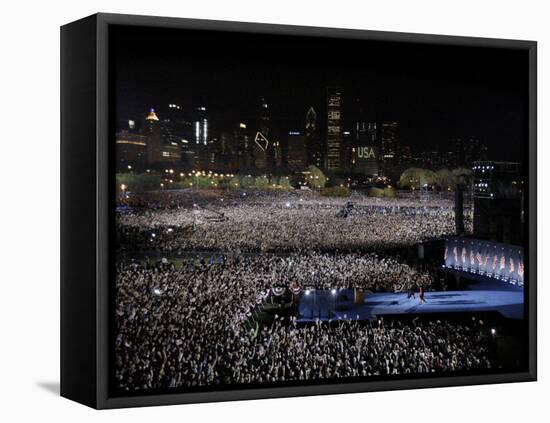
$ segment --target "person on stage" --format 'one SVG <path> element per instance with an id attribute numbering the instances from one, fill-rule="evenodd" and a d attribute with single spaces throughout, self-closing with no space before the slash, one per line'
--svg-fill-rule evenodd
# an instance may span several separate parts
<path id="1" fill-rule="evenodd" d="M 420 286 L 419 297 L 420 301 L 420 305 L 421 304 L 425 303 L 425 292 L 422 286 Z"/>

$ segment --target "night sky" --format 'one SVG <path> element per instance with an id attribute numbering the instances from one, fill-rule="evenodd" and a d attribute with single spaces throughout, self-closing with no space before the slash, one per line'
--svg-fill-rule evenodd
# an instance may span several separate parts
<path id="1" fill-rule="evenodd" d="M 416 151 L 435 149 L 446 151 L 454 136 L 477 136 L 489 149 L 489 160 L 517 160 L 524 155 L 527 141 L 527 114 L 528 60 L 526 51 L 472 47 L 440 46 L 421 44 L 248 34 L 128 27 L 117 27 L 111 34 L 116 118 L 142 118 L 149 108 L 175 103 L 191 113 L 197 106 L 206 106 L 212 130 L 230 130 L 237 122 L 251 122 L 257 118 L 260 100 L 263 96 L 269 104 L 273 129 L 280 138 L 289 130 L 303 130 L 306 111 L 312 105 L 319 115 L 321 128 L 326 110 L 326 86 L 337 85 L 343 88 L 344 116 L 344 129 L 351 128 L 355 117 L 360 114 L 364 121 L 399 121 L 399 144 L 409 145 Z"/>

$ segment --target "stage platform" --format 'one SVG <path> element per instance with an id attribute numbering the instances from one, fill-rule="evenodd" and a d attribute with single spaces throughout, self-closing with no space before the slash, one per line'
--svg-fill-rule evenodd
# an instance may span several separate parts
<path id="1" fill-rule="evenodd" d="M 407 293 L 365 293 L 364 303 L 360 305 L 353 305 L 354 293 L 352 289 L 345 289 L 334 292 L 328 291 L 310 291 L 309 295 L 302 295 L 299 307 L 298 321 L 303 322 L 315 321 L 318 317 L 323 320 L 334 319 L 371 319 L 385 315 L 436 313 L 476 312 L 497 311 L 507 318 L 523 319 L 523 289 L 503 282 L 487 278 L 477 278 L 466 290 L 429 292 L 425 293 L 425 303 L 421 304 L 417 291 L 414 298 L 408 298 Z"/>

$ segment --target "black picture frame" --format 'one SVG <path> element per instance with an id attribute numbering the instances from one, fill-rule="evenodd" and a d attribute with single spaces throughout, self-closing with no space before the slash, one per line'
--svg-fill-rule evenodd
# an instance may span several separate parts
<path id="1" fill-rule="evenodd" d="M 61 396 L 98 409 L 315 395 L 515 382 L 535 381 L 537 377 L 537 277 L 536 273 L 537 223 L 536 177 L 537 173 L 537 44 L 533 41 L 526 41 L 324 28 L 140 16 L 99 13 L 61 27 Z M 525 297 L 528 313 L 528 372 L 481 375 L 424 377 L 394 381 L 377 381 L 243 389 L 231 389 L 207 392 L 125 396 L 113 396 L 109 384 L 110 355 L 109 350 L 110 323 L 108 318 L 112 295 L 109 285 L 109 276 L 113 270 L 112 250 L 113 238 L 111 229 L 113 188 L 112 148 L 108 147 L 113 122 L 110 118 L 109 28 L 114 25 L 142 26 L 161 28 L 192 29 L 284 35 L 300 35 L 360 40 L 379 40 L 403 43 L 420 43 L 516 49 L 527 51 L 529 59 L 528 154 L 529 187 L 525 194 L 528 205 L 527 220 L 529 239 L 525 246 L 526 270 Z"/>

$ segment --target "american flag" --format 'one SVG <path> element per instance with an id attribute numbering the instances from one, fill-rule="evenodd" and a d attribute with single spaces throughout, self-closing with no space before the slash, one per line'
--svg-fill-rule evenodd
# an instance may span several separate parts
<path id="1" fill-rule="evenodd" d="M 524 266 L 522 261 L 520 260 L 519 259 L 518 268 L 518 275 L 523 278 L 524 274 Z"/>

